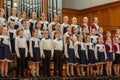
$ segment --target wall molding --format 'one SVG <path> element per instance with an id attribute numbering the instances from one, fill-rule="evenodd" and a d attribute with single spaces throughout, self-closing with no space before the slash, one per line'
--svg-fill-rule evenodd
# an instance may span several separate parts
<path id="1" fill-rule="evenodd" d="M 113 2 L 105 4 L 100 5 L 93 7 L 85 9 L 79 10 L 79 13 L 82 14 L 83 14 L 96 11 L 101 10 L 112 8 L 120 6 L 120 1 L 115 1 L 117 2 Z"/>

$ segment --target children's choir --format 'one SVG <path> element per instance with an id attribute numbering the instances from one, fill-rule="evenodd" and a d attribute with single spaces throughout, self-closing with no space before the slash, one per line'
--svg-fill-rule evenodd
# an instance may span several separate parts
<path id="1" fill-rule="evenodd" d="M 7 21 L 4 17 L 4 9 L 0 8 L 0 67 L 1 77 L 9 77 L 8 72 L 8 63 L 11 63 L 14 59 L 13 54 L 17 55 L 17 77 L 24 77 L 24 69 L 28 67 L 27 63 L 31 63 L 31 71 L 32 77 L 40 77 L 40 71 L 43 71 L 43 76 L 48 77 L 52 76 L 50 70 L 50 64 L 52 60 L 54 63 L 54 76 L 58 76 L 62 77 L 63 76 L 62 72 L 63 64 L 64 62 L 66 65 L 66 76 L 94 76 L 94 72 L 96 72 L 98 77 L 99 76 L 104 75 L 105 71 L 107 76 L 116 75 L 120 75 L 120 29 L 117 29 L 116 32 L 115 37 L 112 38 L 111 35 L 110 31 L 106 31 L 106 35 L 103 35 L 103 29 L 102 27 L 98 25 L 98 19 L 96 16 L 93 20 L 93 24 L 89 25 L 88 22 L 88 17 L 84 17 L 83 20 L 83 24 L 78 26 L 77 22 L 77 18 L 75 17 L 72 18 L 71 24 L 68 23 L 69 19 L 69 17 L 64 15 L 63 19 L 63 23 L 59 23 L 58 20 L 58 16 L 54 14 L 53 20 L 52 22 L 48 22 L 44 13 L 41 13 L 39 18 L 36 17 L 36 12 L 32 12 L 31 14 L 31 18 L 29 20 L 26 16 L 26 12 L 24 11 L 21 12 L 21 16 L 19 19 L 17 16 L 17 10 L 16 8 L 12 8 L 11 12 L 11 16 L 10 16 Z M 42 68 L 41 69 L 40 64 L 42 64 Z M 35 65 L 36 67 L 36 72 L 35 69 Z"/>

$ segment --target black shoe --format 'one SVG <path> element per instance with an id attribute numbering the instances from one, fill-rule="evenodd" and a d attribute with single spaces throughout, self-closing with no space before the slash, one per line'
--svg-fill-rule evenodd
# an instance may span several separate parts
<path id="1" fill-rule="evenodd" d="M 109 77 L 111 75 L 107 74 L 105 75 Z"/>
<path id="2" fill-rule="evenodd" d="M 97 75 L 98 78 L 100 75 Z"/>
<path id="3" fill-rule="evenodd" d="M 44 75 L 44 77 L 49 77 L 46 75 Z"/>
<path id="4" fill-rule="evenodd" d="M 54 73 L 54 77 L 58 76 L 57 75 L 57 73 Z"/>
<path id="5" fill-rule="evenodd" d="M 57 75 L 52 76 L 55 77 L 57 77 Z"/>
<path id="6" fill-rule="evenodd" d="M 50 75 L 48 75 L 48 77 L 53 77 Z"/>
<path id="7" fill-rule="evenodd" d="M 10 76 L 6 75 L 5 78 L 10 78 Z"/>
<path id="8" fill-rule="evenodd" d="M 71 75 L 71 77 L 75 77 L 75 75 Z"/>
<path id="9" fill-rule="evenodd" d="M 111 77 L 114 75 L 110 74 L 110 78 Z"/>
<path id="10" fill-rule="evenodd" d="M 86 76 L 90 77 L 92 75 L 89 74 Z"/>
<path id="11" fill-rule="evenodd" d="M 77 77 L 81 77 L 81 75 L 77 75 Z"/>
<path id="12" fill-rule="evenodd" d="M 36 75 L 36 77 L 40 78 L 41 76 L 40 75 Z"/>
<path id="13" fill-rule="evenodd" d="M 36 78 L 36 76 L 34 75 L 32 75 L 32 78 Z"/>
<path id="14" fill-rule="evenodd" d="M 18 78 L 21 78 L 21 76 L 19 75 L 15 76 Z"/>
<path id="15" fill-rule="evenodd" d="M 28 68 L 25 68 L 26 69 L 23 69 L 27 71 L 32 69 Z"/>
<path id="16" fill-rule="evenodd" d="M 6 76 L 1 76 L 1 78 L 4 78 Z"/>
<path id="17" fill-rule="evenodd" d="M 59 77 L 65 77 L 63 75 L 59 75 Z"/>
<path id="18" fill-rule="evenodd" d="M 70 77 L 70 75 L 66 75 L 66 77 Z"/>
<path id="19" fill-rule="evenodd" d="M 24 78 L 26 76 L 23 75 L 20 77 Z"/>

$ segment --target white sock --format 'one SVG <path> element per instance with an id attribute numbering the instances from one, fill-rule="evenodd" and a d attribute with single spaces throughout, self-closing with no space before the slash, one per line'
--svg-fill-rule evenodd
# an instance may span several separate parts
<path id="1" fill-rule="evenodd" d="M 34 69 L 35 63 L 32 63 L 32 75 L 36 75 L 34 73 Z"/>
<path id="2" fill-rule="evenodd" d="M 70 75 L 69 72 L 69 65 L 67 65 L 67 75 L 69 76 Z"/>
<path id="3" fill-rule="evenodd" d="M 35 74 L 39 75 L 39 63 L 37 63 L 37 70 L 36 68 L 37 72 L 36 70 L 37 73 Z"/>

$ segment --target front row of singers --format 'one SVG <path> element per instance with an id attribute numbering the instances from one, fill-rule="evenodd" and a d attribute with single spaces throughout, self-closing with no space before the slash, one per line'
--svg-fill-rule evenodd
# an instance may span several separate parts
<path id="1" fill-rule="evenodd" d="M 62 77 L 63 76 L 62 72 L 63 64 L 63 56 L 65 56 L 66 64 L 66 76 L 84 76 L 89 75 L 93 76 L 94 72 L 96 72 L 98 76 L 99 75 L 103 75 L 104 67 L 107 75 L 109 76 L 112 75 L 112 68 L 113 66 L 114 74 L 116 75 L 120 75 L 120 51 L 119 38 L 117 37 L 114 38 L 114 43 L 110 37 L 108 37 L 106 38 L 106 42 L 104 45 L 102 37 L 98 36 L 97 43 L 92 43 L 91 41 L 91 37 L 90 35 L 86 35 L 86 36 L 83 43 L 83 36 L 84 35 L 80 34 L 76 36 L 77 40 L 75 43 L 73 40 L 73 34 L 67 34 L 65 40 L 62 39 L 60 31 L 56 31 L 55 34 L 55 39 L 53 40 L 49 38 L 49 34 L 48 30 L 43 30 L 43 38 L 41 39 L 37 38 L 39 33 L 37 29 L 34 29 L 32 32 L 32 38 L 31 36 L 30 40 L 26 40 L 25 36 L 23 34 L 24 32 L 22 28 L 18 28 L 16 32 L 17 38 L 16 36 L 13 45 L 10 46 L 10 41 L 13 39 L 11 39 L 7 36 L 8 30 L 6 27 L 3 27 L 2 31 L 2 35 L 0 37 L 0 66 L 1 76 L 4 77 L 9 77 L 8 74 L 8 63 L 13 61 L 11 51 L 13 46 L 14 47 L 17 57 L 17 77 L 24 77 L 25 60 L 28 56 L 28 62 L 31 63 L 32 77 L 40 77 L 40 71 L 43 70 L 43 73 L 45 77 L 51 77 L 50 66 L 51 59 L 53 59 L 54 65 L 54 76 L 60 75 L 58 76 Z M 44 64 L 42 69 L 40 69 L 40 63 Z M 10 27 L 12 28 L 12 23 L 9 24 L 11 25 Z M 36 67 L 36 72 L 35 69 L 35 65 Z"/>

